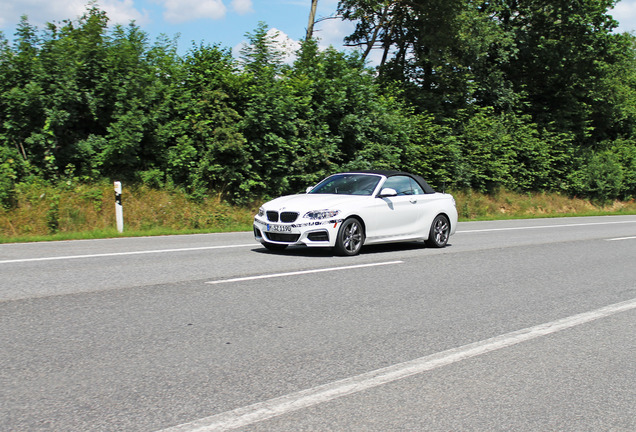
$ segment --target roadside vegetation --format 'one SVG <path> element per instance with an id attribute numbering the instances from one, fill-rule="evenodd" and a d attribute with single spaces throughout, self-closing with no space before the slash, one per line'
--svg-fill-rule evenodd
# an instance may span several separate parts
<path id="1" fill-rule="evenodd" d="M 124 217 L 124 234 L 119 234 L 116 229 L 114 192 L 112 184 L 104 182 L 97 184 L 64 183 L 57 187 L 44 183 L 38 183 L 18 185 L 14 208 L 0 210 L 0 243 L 101 238 L 218 232 L 251 231 L 254 214 L 260 205 L 260 201 L 244 205 L 231 205 L 217 197 L 209 197 L 199 200 L 193 200 L 183 191 L 176 188 L 157 190 L 144 185 L 124 187 L 123 199 Z M 522 194 L 503 190 L 488 194 L 476 192 L 450 191 L 456 198 L 460 221 L 545 217 L 636 214 L 636 204 L 633 200 L 626 202 L 616 201 L 600 205 L 585 199 L 571 198 L 555 193 Z"/>
<path id="2" fill-rule="evenodd" d="M 636 193 L 636 35 L 613 32 L 617 25 L 609 13 L 616 0 L 489 2 L 434 0 L 420 3 L 379 0 L 340 0 L 334 13 L 356 27 L 342 42 L 360 48 L 356 53 L 321 48 L 311 34 L 289 61 L 265 22 L 246 35 L 248 43 L 236 59 L 231 50 L 212 43 L 194 43 L 184 56 L 177 53 L 178 38 L 163 36 L 152 42 L 137 24 L 110 26 L 107 14 L 92 0 L 81 18 L 35 27 L 23 16 L 11 40 L 0 32 L 0 235 L 5 239 L 79 235 L 102 236 L 112 234 L 112 181 L 120 181 L 127 187 L 124 196 L 126 233 L 250 229 L 251 214 L 262 200 L 300 190 L 337 170 L 398 169 L 421 175 L 435 188 L 455 191 L 461 218 L 524 217 L 631 210 Z M 372 68 L 367 61 L 371 53 L 381 53 L 381 60 Z"/>

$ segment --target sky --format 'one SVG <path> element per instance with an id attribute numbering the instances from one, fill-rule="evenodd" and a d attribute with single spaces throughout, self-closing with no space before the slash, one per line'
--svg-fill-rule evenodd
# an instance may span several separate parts
<path id="1" fill-rule="evenodd" d="M 223 47 L 232 48 L 237 56 L 241 46 L 246 40 L 246 33 L 254 31 L 261 20 L 274 31 L 278 31 L 281 39 L 293 50 L 298 40 L 305 37 L 312 0 L 98 0 L 99 7 L 107 13 L 111 24 L 116 23 L 126 25 L 132 20 L 154 40 L 162 33 L 170 37 L 179 35 L 178 44 L 179 53 L 183 54 L 191 48 L 192 43 L 217 44 Z M 21 15 L 26 15 L 31 24 L 43 30 L 46 22 L 59 22 L 66 19 L 76 19 L 84 13 L 88 0 L 0 0 L 0 30 L 11 42 Z M 316 24 L 314 36 L 320 39 L 322 46 L 332 45 L 338 49 L 342 49 L 342 39 L 353 31 L 353 24 L 336 19 L 326 19 Z M 621 0 L 610 14 L 621 23 L 618 31 L 636 31 L 636 0 Z M 319 0 L 316 18 L 326 18 L 334 15 L 339 0 Z"/>
<path id="2" fill-rule="evenodd" d="M 107 13 L 111 24 L 117 23 L 127 25 L 132 20 L 154 40 L 162 33 L 170 37 L 179 35 L 178 44 L 179 52 L 184 53 L 192 47 L 192 43 L 218 44 L 222 47 L 234 49 L 236 53 L 246 40 L 246 33 L 253 32 L 261 20 L 274 31 L 278 31 L 280 38 L 292 45 L 305 36 L 312 0 L 98 0 L 98 6 Z M 43 30 L 46 22 L 59 22 L 65 19 L 75 19 L 84 13 L 88 0 L 0 0 L 0 31 L 11 41 L 22 15 L 27 15 L 29 23 Z M 343 38 L 353 31 L 353 24 L 334 19 L 328 19 L 316 24 L 314 36 L 320 38 L 321 45 L 341 48 Z M 316 18 L 334 16 L 338 0 L 319 0 Z"/>

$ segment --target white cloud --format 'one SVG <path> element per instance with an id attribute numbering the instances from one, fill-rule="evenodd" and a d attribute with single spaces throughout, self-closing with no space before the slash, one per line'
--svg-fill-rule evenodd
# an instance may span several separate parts
<path id="1" fill-rule="evenodd" d="M 252 0 L 232 0 L 231 5 L 234 11 L 239 14 L 241 15 L 249 13 L 254 12 L 253 7 Z"/>
<path id="2" fill-rule="evenodd" d="M 319 39 L 321 48 L 325 48 L 331 45 L 338 49 L 342 47 L 344 42 L 344 37 L 349 35 L 355 30 L 355 23 L 337 18 L 332 19 L 327 19 L 320 22 L 314 27 L 314 38 Z"/>
<path id="3" fill-rule="evenodd" d="M 228 8 L 223 0 L 157 0 L 157 2 L 163 5 L 164 9 L 163 17 L 170 23 L 181 23 L 203 19 L 209 19 L 216 20 L 224 18 L 228 12 Z M 252 0 L 231 0 L 230 5 L 237 14 L 242 15 L 253 12 L 253 5 Z"/>
<path id="4" fill-rule="evenodd" d="M 150 20 L 147 11 L 140 11 L 135 8 L 133 0 L 101 0 L 98 4 L 101 9 L 106 12 L 111 24 L 127 24 L 132 21 L 134 21 L 139 25 L 147 24 Z"/>
<path id="5" fill-rule="evenodd" d="M 355 25 L 350 22 L 343 21 L 339 19 L 321 21 L 314 30 L 314 38 L 318 39 L 319 43 L 319 49 L 324 50 L 331 46 L 339 50 L 343 49 L 343 38 L 353 32 Z M 275 28 L 268 29 L 268 36 L 273 37 L 277 47 L 284 55 L 283 61 L 288 64 L 294 63 L 296 57 L 296 53 L 301 47 L 300 41 L 291 38 L 285 33 Z M 373 50 L 367 58 L 367 63 L 370 67 L 379 65 L 382 55 L 381 50 Z M 232 53 L 235 58 L 240 58 L 240 52 L 247 44 L 246 40 L 232 48 Z M 355 50 L 358 48 L 345 48 L 349 51 Z"/>
<path id="6" fill-rule="evenodd" d="M 160 2 L 165 6 L 164 17 L 168 22 L 175 23 L 181 23 L 195 20 L 203 18 L 214 19 L 220 19 L 224 17 L 227 11 L 226 7 L 222 0 L 167 0 Z"/>
<path id="7" fill-rule="evenodd" d="M 625 31 L 629 32 L 632 31 L 636 31 L 636 0 L 622 0 L 612 9 L 608 12 L 619 22 L 619 26 L 616 30 L 620 32 Z"/>
<path id="8" fill-rule="evenodd" d="M 288 63 L 292 63 L 295 59 L 295 52 L 300 49 L 300 45 L 299 41 L 294 40 L 287 35 L 283 32 L 274 28 L 268 29 L 268 36 L 272 37 L 278 49 L 283 53 L 284 57 L 284 62 Z"/>
<path id="9" fill-rule="evenodd" d="M 276 48 L 283 53 L 283 62 L 289 64 L 293 63 L 296 57 L 295 52 L 300 49 L 300 42 L 293 39 L 283 32 L 275 28 L 270 28 L 267 33 L 268 37 L 272 38 Z M 232 53 L 234 58 L 240 58 L 240 54 L 244 47 L 248 45 L 247 41 L 244 41 L 232 48 Z"/>
<path id="10" fill-rule="evenodd" d="M 19 23 L 21 15 L 27 15 L 30 24 L 41 27 L 48 22 L 58 22 L 69 19 L 76 20 L 86 12 L 87 0 L 66 0 L 62 1 L 40 0 L 23 0 L 19 2 L 12 0 L 0 0 L 0 27 L 8 26 L 13 28 Z M 107 13 L 111 23 L 127 24 L 134 19 L 139 25 L 147 22 L 147 13 L 141 12 L 134 7 L 133 0 L 101 0 L 97 6 Z"/>

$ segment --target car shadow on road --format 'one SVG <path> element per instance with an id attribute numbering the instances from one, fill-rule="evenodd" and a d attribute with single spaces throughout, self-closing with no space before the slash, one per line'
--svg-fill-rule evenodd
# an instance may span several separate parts
<path id="1" fill-rule="evenodd" d="M 263 247 L 257 247 L 251 250 L 257 253 L 270 255 L 291 256 L 295 256 L 321 258 L 332 258 L 337 256 L 331 248 L 298 246 L 292 246 L 280 251 L 271 251 Z M 427 247 L 423 242 L 405 242 L 401 243 L 392 243 L 364 246 L 359 255 L 370 255 L 404 251 L 429 249 L 433 250 L 434 248 Z M 450 243 L 445 247 L 453 247 Z"/>

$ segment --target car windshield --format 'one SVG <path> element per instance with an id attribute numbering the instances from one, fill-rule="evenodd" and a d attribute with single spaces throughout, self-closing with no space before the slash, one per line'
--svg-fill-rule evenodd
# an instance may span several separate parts
<path id="1" fill-rule="evenodd" d="M 357 195 L 370 195 L 372 194 L 381 178 L 381 176 L 361 174 L 337 174 L 327 178 L 314 187 L 309 193 L 312 194 L 334 194 Z"/>

